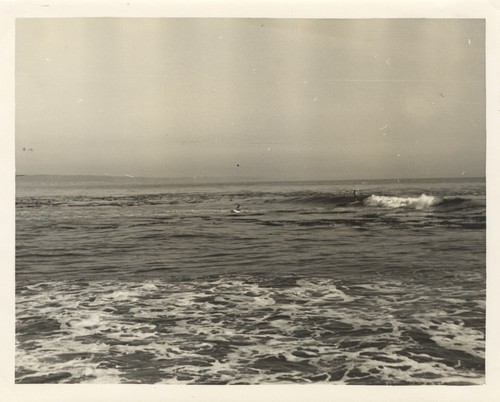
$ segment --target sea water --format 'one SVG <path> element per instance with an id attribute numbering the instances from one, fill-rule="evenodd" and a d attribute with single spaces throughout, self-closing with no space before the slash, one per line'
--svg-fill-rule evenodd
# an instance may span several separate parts
<path id="1" fill-rule="evenodd" d="M 486 212 L 484 179 L 331 182 L 239 183 L 193 179 L 180 180 L 98 177 L 17 176 L 16 182 L 16 383 L 131 383 L 246 384 L 330 382 L 336 384 L 483 384 L 485 376 L 485 241 Z M 240 203 L 241 214 L 230 213 Z"/>

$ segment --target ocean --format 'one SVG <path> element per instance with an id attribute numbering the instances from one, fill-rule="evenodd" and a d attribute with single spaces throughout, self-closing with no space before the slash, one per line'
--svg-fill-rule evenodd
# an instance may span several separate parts
<path id="1" fill-rule="evenodd" d="M 288 182 L 233 182 L 229 180 L 189 179 L 181 180 L 123 177 L 48 176 L 20 176 L 16 178 L 16 383 L 270 384 L 275 383 L 314 383 L 380 385 L 462 385 L 485 384 L 486 188 L 484 179 Z M 239 204 L 241 213 L 230 212 Z"/>

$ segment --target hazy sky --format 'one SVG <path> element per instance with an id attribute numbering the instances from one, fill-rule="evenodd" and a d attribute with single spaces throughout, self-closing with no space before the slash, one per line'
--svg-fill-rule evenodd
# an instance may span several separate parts
<path id="1" fill-rule="evenodd" d="M 98 19 L 18 19 L 16 27 L 16 169 L 18 174 L 84 174 L 180 177 L 185 176 L 239 176 L 275 179 L 350 179 L 485 176 L 485 91 L 484 20 L 381 19 L 351 20 L 221 19 Z"/>

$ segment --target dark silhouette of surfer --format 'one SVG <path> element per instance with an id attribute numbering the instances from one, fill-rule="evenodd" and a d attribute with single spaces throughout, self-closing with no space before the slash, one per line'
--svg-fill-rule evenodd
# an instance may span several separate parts
<path id="1" fill-rule="evenodd" d="M 359 193 L 358 190 L 353 190 L 353 195 L 355 199 L 353 203 L 355 203 L 357 204 L 364 201 L 367 197 L 368 196 Z"/>
<path id="2" fill-rule="evenodd" d="M 238 204 L 235 209 L 234 209 L 230 212 L 235 213 L 237 213 L 235 214 L 241 213 L 240 204 Z"/>

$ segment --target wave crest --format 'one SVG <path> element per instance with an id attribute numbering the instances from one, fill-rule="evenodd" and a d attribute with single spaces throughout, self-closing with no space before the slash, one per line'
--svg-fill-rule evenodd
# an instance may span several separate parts
<path id="1" fill-rule="evenodd" d="M 439 197 L 422 194 L 418 197 L 406 197 L 386 196 L 382 196 L 372 195 L 364 200 L 364 204 L 367 206 L 377 207 L 394 208 L 408 208 L 420 210 L 425 209 L 441 204 L 443 201 L 443 199 Z"/>

